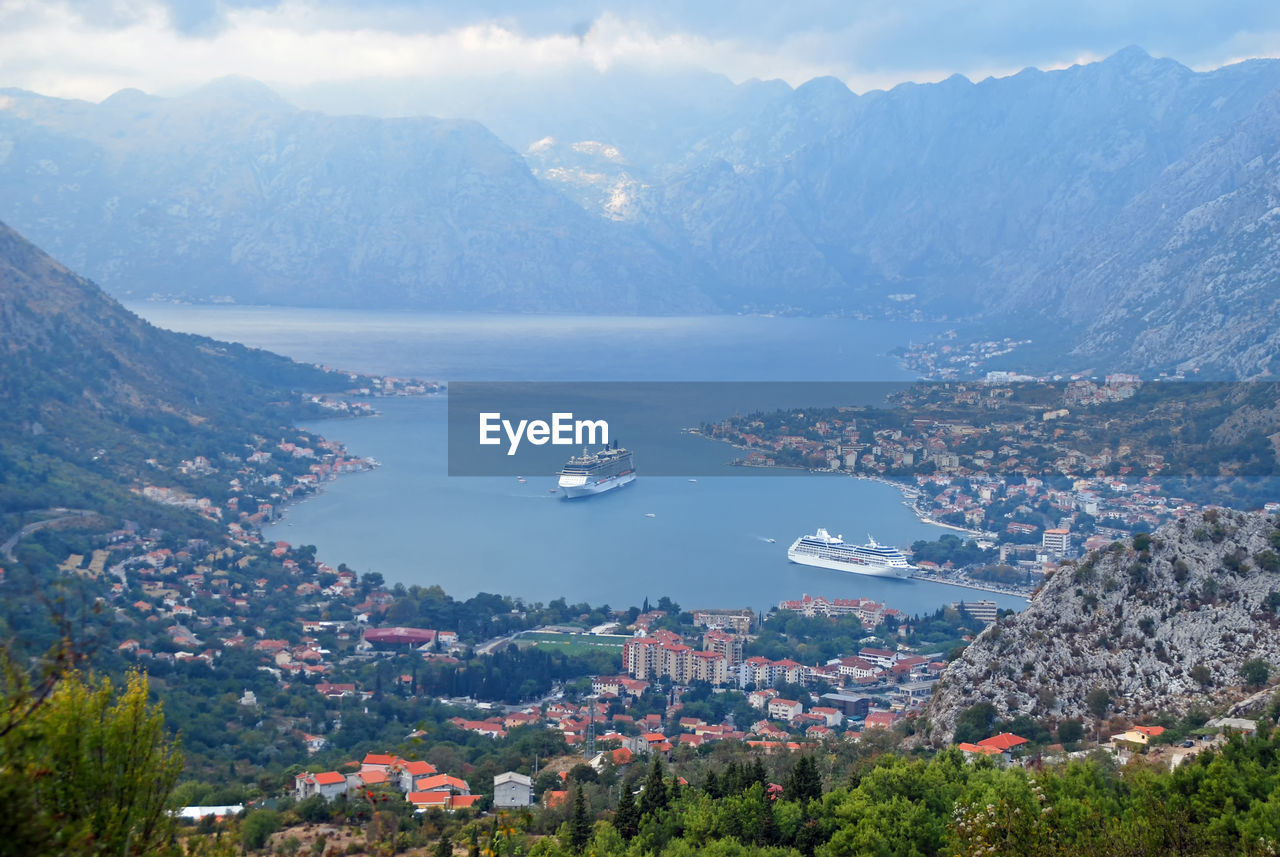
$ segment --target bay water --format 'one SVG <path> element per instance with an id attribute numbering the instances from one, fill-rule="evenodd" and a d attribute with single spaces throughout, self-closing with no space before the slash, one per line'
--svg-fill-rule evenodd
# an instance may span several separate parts
<path id="1" fill-rule="evenodd" d="M 377 399 L 378 417 L 313 421 L 306 426 L 383 465 L 374 471 L 343 477 L 290 509 L 265 532 L 268 538 L 316 546 L 321 560 L 379 573 L 392 583 L 439 585 L 456 598 L 489 591 L 544 602 L 557 598 L 621 608 L 668 595 L 686 608 L 747 607 L 761 610 L 806 593 L 831 597 L 869 597 L 915 615 L 961 599 L 995 598 L 1003 607 L 1021 608 L 1026 601 L 919 581 L 893 581 L 791 564 L 785 550 L 800 535 L 822 527 L 861 543 L 867 536 L 900 547 L 947 531 L 919 521 L 894 486 L 839 475 L 799 473 L 747 475 L 726 466 L 737 451 L 704 439 L 702 455 L 724 460 L 723 476 L 644 476 L 642 450 L 637 449 L 638 480 L 628 487 L 574 503 L 560 500 L 553 477 L 449 477 L 447 401 L 442 397 Z M 442 381 L 909 381 L 889 353 L 896 346 L 937 333 L 937 326 L 852 320 L 722 316 L 663 318 L 440 314 L 141 303 L 129 307 L 159 326 L 241 342 L 307 361 L 361 372 Z"/>

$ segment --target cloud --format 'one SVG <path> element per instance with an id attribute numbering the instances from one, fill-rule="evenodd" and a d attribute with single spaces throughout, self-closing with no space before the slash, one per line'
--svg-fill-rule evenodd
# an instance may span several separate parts
<path id="1" fill-rule="evenodd" d="M 1196 0 L 1143 0 L 1122 4 L 1101 0 L 1062 0 L 1033 4 L 1020 0 L 853 0 L 779 4 L 774 0 L 692 4 L 671 0 L 624 6 L 602 0 L 477 0 L 469 4 L 383 0 L 0 0 L 0 83 L 57 95 L 99 99 L 125 86 L 169 94 L 226 74 L 241 74 L 285 87 L 379 78 L 450 80 L 508 74 L 560 73 L 625 65 L 664 70 L 700 67 L 734 78 L 781 78 L 795 85 L 819 75 L 835 75 L 858 91 L 913 81 L 937 81 L 957 72 L 973 78 L 1014 72 L 1025 66 L 1058 67 L 1134 44 L 1204 69 L 1246 56 L 1280 54 L 1280 4 L 1222 0 L 1209 9 Z"/>

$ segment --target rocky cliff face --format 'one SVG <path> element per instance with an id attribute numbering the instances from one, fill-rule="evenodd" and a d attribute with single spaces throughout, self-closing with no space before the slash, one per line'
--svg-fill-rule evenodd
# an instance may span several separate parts
<path id="1" fill-rule="evenodd" d="M 507 144 L 475 121 L 333 116 L 297 109 L 251 81 L 220 81 L 181 99 L 161 99 L 126 90 L 97 105 L 0 90 L 0 216 L 116 295 L 322 306 L 618 313 L 775 311 L 900 317 L 993 319 L 1017 336 L 1069 338 L 1075 352 L 1054 369 L 1216 369 L 1228 377 L 1276 372 L 1277 227 L 1280 60 L 1250 61 L 1203 74 L 1132 47 L 1092 65 L 972 82 L 961 77 L 857 95 L 835 79 L 816 79 L 794 90 L 781 82 L 732 84 L 714 76 L 674 75 L 573 82 L 524 102 L 517 88 L 488 107 Z"/>
<path id="2" fill-rule="evenodd" d="M 1275 516 L 1210 510 L 1162 527 L 1150 536 L 1116 544 L 1056 572 L 1024 612 L 1004 618 L 983 632 L 946 671 L 926 712 L 929 742 L 939 745 L 951 742 L 959 715 L 975 703 L 989 702 L 1003 719 L 1025 714 L 1037 719 L 1090 718 L 1086 697 L 1099 687 L 1111 696 L 1109 712 L 1135 718 L 1161 711 L 1184 712 L 1191 706 L 1231 701 L 1242 696 L 1240 666 L 1255 657 L 1280 666 L 1280 534 Z"/>
<path id="3" fill-rule="evenodd" d="M 238 451 L 255 436 L 282 436 L 292 416 L 320 411 L 306 408 L 296 390 L 320 392 L 346 388 L 348 378 L 240 345 L 157 329 L 0 223 L 0 402 L 0 516 L 19 510 L 60 506 L 137 511 L 147 506 L 129 494 L 128 487 L 144 480 L 172 478 L 146 463 L 149 458 L 168 465 L 196 453 L 216 459 L 221 452 Z"/>
<path id="4" fill-rule="evenodd" d="M 1058 268 L 1036 278 L 1018 293 L 1023 306 L 1047 306 L 1060 318 L 1074 319 L 1081 330 L 1073 352 L 1088 361 L 1099 355 L 1121 356 L 1137 367 L 1203 372 L 1229 377 L 1274 375 L 1280 367 L 1280 331 L 1274 323 L 1280 291 L 1280 137 L 1280 91 L 1276 91 L 1239 122 L 1164 171 L 1157 181 L 1069 254 Z M 1082 318 L 1079 307 L 1097 308 Z"/>
<path id="5" fill-rule="evenodd" d="M 64 261 L 118 295 L 140 298 L 158 295 L 288 305 L 367 306 L 529 311 L 548 310 L 622 313 L 710 309 L 695 279 L 629 226 L 600 219 L 534 178 L 521 158 L 476 122 L 414 118 L 333 117 L 295 109 L 253 81 L 223 80 L 181 99 L 164 99 L 124 90 L 98 105 L 49 99 L 16 91 L 0 92 L 0 215 Z"/>

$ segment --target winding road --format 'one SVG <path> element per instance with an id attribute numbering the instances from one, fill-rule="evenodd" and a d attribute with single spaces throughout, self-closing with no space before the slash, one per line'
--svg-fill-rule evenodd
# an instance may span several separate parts
<path id="1" fill-rule="evenodd" d="M 80 510 L 60 508 L 42 510 L 48 513 L 55 513 L 59 516 L 28 524 L 23 527 L 0 546 L 0 555 L 9 561 L 16 561 L 16 557 L 13 552 L 19 541 L 26 536 L 41 529 L 51 526 L 61 521 L 78 517 L 87 517 L 98 514 L 90 510 Z"/>

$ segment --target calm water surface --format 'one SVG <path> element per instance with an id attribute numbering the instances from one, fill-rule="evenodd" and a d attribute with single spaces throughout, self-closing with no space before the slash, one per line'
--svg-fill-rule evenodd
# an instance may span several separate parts
<path id="1" fill-rule="evenodd" d="M 549 492 L 553 478 L 448 477 L 446 403 L 443 399 L 378 400 L 378 418 L 313 422 L 309 427 L 383 463 L 376 471 L 343 478 L 292 509 L 266 535 L 298 544 L 314 544 L 326 562 L 382 572 L 388 581 L 441 586 L 458 598 L 486 590 L 543 602 L 559 597 L 622 608 L 667 594 L 686 607 L 767 607 L 805 593 L 837 597 L 867 596 L 915 614 L 963 598 L 991 597 L 937 584 L 888 581 L 790 564 L 785 549 L 799 535 L 821 526 L 860 541 L 869 533 L 882 542 L 902 545 L 943 532 L 916 519 L 894 487 L 845 477 L 808 474 L 682 478 L 642 476 L 632 486 L 584 501 L 565 503 Z M 577 380 L 898 381 L 910 379 L 887 354 L 891 349 L 936 332 L 934 327 L 839 320 L 744 317 L 634 318 L 412 314 L 244 307 L 188 307 L 140 303 L 130 307 L 162 327 L 239 341 L 300 359 L 358 371 L 441 380 Z M 1004 607 L 1022 607 L 1020 599 L 997 598 Z"/>

